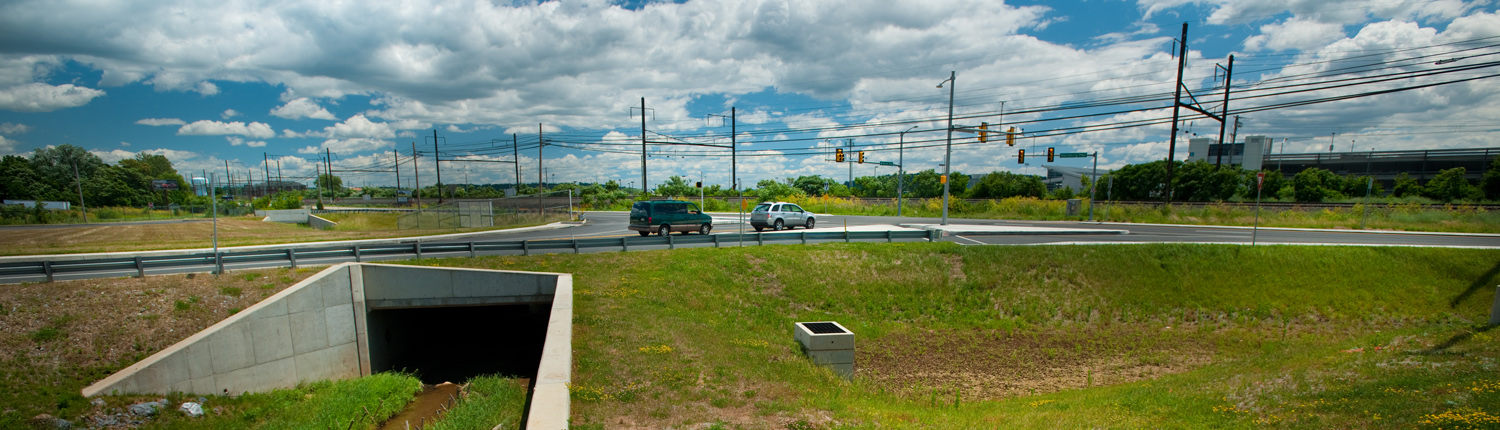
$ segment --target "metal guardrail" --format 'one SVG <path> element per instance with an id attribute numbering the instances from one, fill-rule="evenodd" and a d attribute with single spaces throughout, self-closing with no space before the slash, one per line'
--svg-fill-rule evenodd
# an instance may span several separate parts
<path id="1" fill-rule="evenodd" d="M 717 247 L 732 245 L 760 245 L 790 242 L 804 244 L 814 241 L 894 241 L 898 239 L 934 239 L 932 230 L 917 231 L 873 231 L 867 232 L 831 231 L 694 235 L 569 239 L 444 243 L 411 243 L 297 248 L 159 256 L 100 259 L 63 259 L 32 262 L 0 263 L 0 276 L 44 276 L 51 283 L 58 274 L 97 272 L 116 273 L 134 271 L 137 277 L 143 277 L 148 269 L 156 269 L 206 266 L 221 273 L 227 265 L 264 262 L 277 262 L 296 269 L 300 260 L 338 258 L 351 258 L 358 263 L 367 258 L 413 257 L 420 259 L 425 254 L 442 254 L 465 253 L 472 257 L 484 253 L 489 255 L 510 254 L 530 255 L 534 252 L 563 251 L 581 252 L 586 249 L 617 248 L 627 252 L 633 248 L 666 246 L 671 250 L 679 246 L 710 245 Z"/>

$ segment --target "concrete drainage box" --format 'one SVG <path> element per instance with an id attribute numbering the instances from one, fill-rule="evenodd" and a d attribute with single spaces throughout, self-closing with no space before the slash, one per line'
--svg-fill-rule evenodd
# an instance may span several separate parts
<path id="1" fill-rule="evenodd" d="M 333 266 L 282 291 L 82 390 L 84 396 L 133 393 L 166 394 L 176 392 L 205 395 L 256 392 L 295 387 L 299 382 L 355 378 L 383 370 L 382 361 L 389 361 L 389 336 L 382 334 L 382 325 L 393 324 L 373 317 L 400 310 L 494 306 L 530 308 L 532 316 L 546 320 L 533 363 L 537 363 L 527 425 L 531 429 L 566 428 L 569 411 L 568 385 L 571 375 L 572 279 L 570 274 L 427 267 L 399 265 L 347 263 Z M 482 356 L 471 358 L 483 361 L 496 359 Z"/>
<path id="2" fill-rule="evenodd" d="M 811 358 L 814 364 L 829 367 L 838 375 L 847 380 L 853 379 L 854 367 L 855 344 L 853 333 L 836 322 L 801 322 L 795 323 L 795 338 L 801 344 L 803 352 Z"/>

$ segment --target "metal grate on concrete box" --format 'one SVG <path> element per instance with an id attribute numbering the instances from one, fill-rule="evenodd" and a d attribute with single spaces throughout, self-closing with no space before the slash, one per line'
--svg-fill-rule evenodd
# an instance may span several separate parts
<path id="1" fill-rule="evenodd" d="M 794 336 L 801 346 L 803 351 L 815 364 L 829 367 L 838 375 L 847 380 L 851 380 L 854 372 L 854 356 L 855 352 L 854 333 L 836 322 L 829 321 L 825 322 L 799 322 L 794 324 Z"/>

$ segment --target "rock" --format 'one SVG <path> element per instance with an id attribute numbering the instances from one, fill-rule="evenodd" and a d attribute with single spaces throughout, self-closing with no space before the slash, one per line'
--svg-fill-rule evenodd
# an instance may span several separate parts
<path id="1" fill-rule="evenodd" d="M 97 398 L 90 401 L 91 404 L 96 407 L 104 407 L 107 403 L 102 399 Z"/>
<path id="2" fill-rule="evenodd" d="M 41 414 L 31 419 L 33 428 L 56 430 L 71 430 L 73 426 L 72 422 L 59 418 L 54 417 L 48 414 Z"/>
<path id="3" fill-rule="evenodd" d="M 129 407 L 131 413 L 138 416 L 151 416 L 156 414 L 164 406 L 159 402 L 145 402 L 143 403 L 134 404 Z"/>
<path id="4" fill-rule="evenodd" d="M 112 415 L 106 415 L 100 416 L 94 418 L 95 423 L 95 427 L 101 427 L 101 428 L 114 426 L 118 426 L 120 423 L 119 419 Z"/>
<path id="5" fill-rule="evenodd" d="M 184 402 L 178 410 L 191 417 L 201 417 L 204 413 L 202 406 L 200 404 L 193 402 Z"/>

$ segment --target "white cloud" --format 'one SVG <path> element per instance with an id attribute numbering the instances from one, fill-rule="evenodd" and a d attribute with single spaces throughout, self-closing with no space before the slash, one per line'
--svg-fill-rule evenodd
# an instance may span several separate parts
<path id="1" fill-rule="evenodd" d="M 22 112 L 48 112 L 85 105 L 95 98 L 105 95 L 105 91 L 70 84 L 52 85 L 37 82 L 28 84 L 19 85 L 0 90 L 0 109 Z"/>
<path id="2" fill-rule="evenodd" d="M 338 120 L 333 114 L 315 102 L 306 97 L 302 97 L 288 101 L 283 105 L 274 109 L 270 113 L 274 116 L 294 120 L 302 118 L 308 118 L 328 120 Z"/>
<path id="3" fill-rule="evenodd" d="M 270 138 L 276 135 L 269 125 L 264 123 L 254 122 L 247 124 L 243 122 L 223 122 L 208 120 L 200 120 L 183 126 L 178 130 L 177 135 L 238 135 L 261 139 Z"/>
<path id="4" fill-rule="evenodd" d="M 240 116 L 242 114 L 232 109 L 227 109 L 220 115 L 222 119 L 227 120 L 236 116 Z"/>
<path id="5" fill-rule="evenodd" d="M 130 143 L 125 141 L 121 141 L 120 144 L 123 147 L 130 147 L 131 145 Z"/>
<path id="6" fill-rule="evenodd" d="M 1315 49 L 1344 37 L 1342 26 L 1334 23 L 1324 23 L 1308 19 L 1293 18 L 1283 23 L 1269 24 L 1260 28 L 1262 34 L 1247 38 L 1243 44 L 1248 51 L 1255 51 L 1266 49 L 1273 51 Z"/>
<path id="7" fill-rule="evenodd" d="M 0 155 L 14 155 L 17 144 L 17 142 L 9 139 L 2 135 L 0 135 Z"/>
<path id="8" fill-rule="evenodd" d="M 135 124 L 153 126 L 178 126 L 185 125 L 186 122 L 177 118 L 147 118 L 136 121 Z"/>
<path id="9" fill-rule="evenodd" d="M 27 125 L 6 122 L 4 123 L 0 123 L 0 134 L 7 135 L 23 134 L 28 132 L 33 128 Z"/>
<path id="10" fill-rule="evenodd" d="M 263 141 L 247 141 L 242 138 L 234 136 L 226 136 L 226 140 L 233 146 L 237 146 L 244 145 L 248 147 L 264 147 L 267 143 Z"/>

